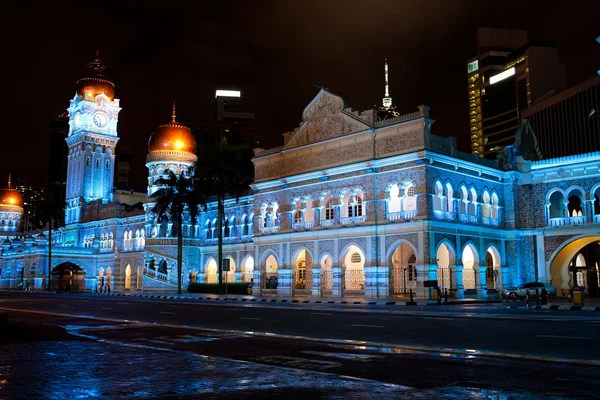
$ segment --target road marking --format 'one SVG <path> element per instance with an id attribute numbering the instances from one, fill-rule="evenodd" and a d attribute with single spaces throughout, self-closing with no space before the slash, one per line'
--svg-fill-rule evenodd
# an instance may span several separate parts
<path id="1" fill-rule="evenodd" d="M 117 304 L 131 304 L 128 302 L 117 302 Z"/>
<path id="2" fill-rule="evenodd" d="M 585 337 L 566 336 L 554 335 L 535 335 L 538 337 L 552 338 L 563 339 L 584 339 L 586 340 L 590 338 Z"/>
<path id="3" fill-rule="evenodd" d="M 115 308 L 109 307 L 102 307 L 102 310 L 112 310 Z"/>
<path id="4" fill-rule="evenodd" d="M 364 362 L 369 362 L 373 359 L 381 359 L 385 356 L 365 354 L 347 353 L 342 352 L 342 353 L 327 352 L 313 351 L 306 351 L 300 351 L 304 354 L 315 355 L 324 357 L 337 358 L 347 360 L 352 360 Z"/>
<path id="5" fill-rule="evenodd" d="M 240 319 L 251 320 L 261 320 L 261 318 L 245 317 L 240 317 Z"/>
<path id="6" fill-rule="evenodd" d="M 171 308 L 176 308 L 179 306 L 175 305 L 166 305 L 166 307 Z"/>
<path id="7" fill-rule="evenodd" d="M 328 315 L 330 316 L 335 314 L 331 313 L 317 312 L 313 312 L 309 314 L 316 315 Z"/>
<path id="8" fill-rule="evenodd" d="M 91 301 L 89 300 L 81 300 L 81 302 L 86 302 L 86 303 Z"/>
<path id="9" fill-rule="evenodd" d="M 167 312 L 163 311 L 158 313 L 160 314 L 175 315 L 177 314 L 174 312 Z"/>
<path id="10" fill-rule="evenodd" d="M 384 328 L 384 326 L 376 325 L 357 324 L 356 324 L 351 324 L 350 326 L 358 327 L 362 327 L 379 328 Z"/>
<path id="11" fill-rule="evenodd" d="M 390 343 L 349 339 L 334 339 L 318 338 L 298 335 L 280 334 L 265 332 L 253 332 L 231 329 L 214 328 L 189 325 L 179 325 L 132 320 L 63 313 L 13 308 L 1 306 L 0 310 L 35 314 L 103 321 L 115 323 L 131 323 L 151 327 L 161 327 L 177 329 L 187 329 L 220 334 L 224 333 L 266 338 L 275 338 L 297 340 L 314 343 L 323 343 L 337 345 L 353 345 L 363 347 L 376 347 L 389 348 L 397 352 L 404 350 L 433 353 L 439 354 L 441 352 L 447 354 L 468 355 L 472 357 L 473 353 L 463 349 L 452 349 L 430 346 L 401 345 Z M 479 351 L 478 356 L 508 359 L 528 360 L 546 362 L 552 362 L 581 365 L 600 366 L 600 360 L 582 359 L 555 357 L 550 357 L 532 354 L 504 353 L 489 351 Z M 112 343 L 120 343 L 113 340 Z M 108 342 L 112 341 L 100 339 Z"/>
<path id="12" fill-rule="evenodd" d="M 443 317 L 423 317 L 423 319 L 428 320 L 455 320 L 455 318 Z"/>
<path id="13" fill-rule="evenodd" d="M 321 370 L 338 367 L 342 366 L 342 364 L 334 362 L 329 361 L 315 360 L 293 357 L 283 356 L 265 356 L 263 357 L 258 357 L 253 359 L 256 360 L 273 364 L 282 365 L 289 367 L 296 368 L 302 368 L 312 370 Z"/>
<path id="14" fill-rule="evenodd" d="M 70 307 L 70 305 L 66 304 L 59 304 L 59 307 Z"/>

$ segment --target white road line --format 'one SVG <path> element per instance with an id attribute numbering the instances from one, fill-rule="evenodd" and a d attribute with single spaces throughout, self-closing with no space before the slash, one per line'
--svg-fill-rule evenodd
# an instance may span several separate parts
<path id="1" fill-rule="evenodd" d="M 171 308 L 176 308 L 179 306 L 175 305 L 166 305 L 166 307 Z"/>
<path id="2" fill-rule="evenodd" d="M 128 302 L 117 302 L 117 304 L 131 304 Z"/>
<path id="3" fill-rule="evenodd" d="M 112 310 L 115 308 L 109 307 L 102 307 L 102 310 Z"/>
<path id="4" fill-rule="evenodd" d="M 328 315 L 330 316 L 335 314 L 331 313 L 317 312 L 313 312 L 309 314 L 316 315 Z"/>
<path id="5" fill-rule="evenodd" d="M 379 328 L 384 328 L 384 326 L 376 325 L 357 324 L 356 324 L 351 324 L 350 326 L 358 327 L 362 327 Z"/>
<path id="6" fill-rule="evenodd" d="M 261 320 L 261 318 L 245 317 L 240 317 L 240 319 L 251 320 Z"/>
<path id="7" fill-rule="evenodd" d="M 455 320 L 455 318 L 443 317 L 423 317 L 423 319 L 428 320 Z"/>
<path id="8" fill-rule="evenodd" d="M 162 311 L 164 312 L 159 312 L 159 314 L 175 315 L 177 314 L 174 312 L 166 312 Z"/>
<path id="9" fill-rule="evenodd" d="M 535 335 L 538 337 L 552 338 L 563 339 L 588 339 L 590 338 L 584 337 L 567 336 L 553 335 Z"/>

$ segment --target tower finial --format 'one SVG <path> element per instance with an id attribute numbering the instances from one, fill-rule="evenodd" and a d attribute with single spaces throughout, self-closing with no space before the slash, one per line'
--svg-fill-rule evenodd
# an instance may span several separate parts
<path id="1" fill-rule="evenodd" d="M 384 66 L 385 78 L 385 95 L 382 102 L 383 107 L 387 110 L 391 109 L 392 103 L 392 98 L 390 97 L 389 90 L 388 70 L 388 66 L 387 59 L 386 57 Z"/>
<path id="2" fill-rule="evenodd" d="M 8 186 L 10 189 L 11 185 L 11 173 L 9 173 L 8 178 Z"/>
<path id="3" fill-rule="evenodd" d="M 175 101 L 173 101 L 172 114 L 172 121 L 170 122 L 176 122 L 176 110 Z"/>

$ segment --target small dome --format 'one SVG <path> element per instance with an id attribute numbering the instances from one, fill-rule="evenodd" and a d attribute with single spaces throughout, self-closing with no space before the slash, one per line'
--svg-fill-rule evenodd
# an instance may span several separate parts
<path id="1" fill-rule="evenodd" d="M 6 188 L 0 189 L 0 206 L 4 205 L 5 206 L 23 207 L 23 199 L 22 195 L 20 191 L 11 187 L 11 180 L 9 174 L 8 184 Z"/>
<path id="2" fill-rule="evenodd" d="M 196 141 L 194 136 L 189 128 L 177 122 L 175 118 L 175 105 L 173 108 L 172 121 L 166 124 L 160 125 L 157 131 L 152 134 L 149 140 L 148 147 L 148 152 L 175 151 L 196 154 Z"/>
<path id="3" fill-rule="evenodd" d="M 103 93 L 111 100 L 113 100 L 115 95 L 115 85 L 102 73 L 105 68 L 97 53 L 93 61 L 88 64 L 88 66 L 91 70 L 89 73 L 81 77 L 77 82 L 77 93 L 85 98 L 92 98 L 99 94 Z"/>

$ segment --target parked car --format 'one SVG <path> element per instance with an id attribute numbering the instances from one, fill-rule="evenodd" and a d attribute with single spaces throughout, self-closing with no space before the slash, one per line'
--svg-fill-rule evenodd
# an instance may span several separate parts
<path id="1" fill-rule="evenodd" d="M 526 295 L 528 289 L 531 295 L 534 295 L 537 288 L 538 294 L 541 294 L 541 291 L 544 287 L 548 293 L 548 295 L 553 296 L 557 296 L 557 290 L 555 286 L 546 285 L 541 282 L 528 282 L 516 288 L 507 288 L 503 289 L 502 294 L 502 298 L 512 298 L 514 294 L 518 298 L 524 298 Z"/>

